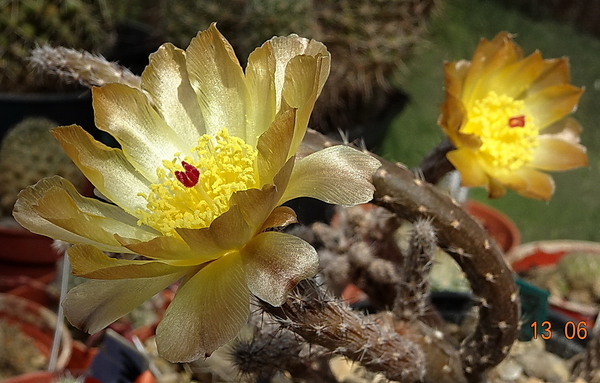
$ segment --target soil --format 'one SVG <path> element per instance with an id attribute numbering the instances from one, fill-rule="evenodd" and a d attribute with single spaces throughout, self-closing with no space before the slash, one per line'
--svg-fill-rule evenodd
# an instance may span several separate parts
<path id="1" fill-rule="evenodd" d="M 9 323 L 0 319 L 0 350 L 0 381 L 10 377 L 30 372 L 38 371 L 44 369 L 47 364 L 47 359 L 36 346 L 34 340 L 21 332 L 18 325 Z"/>

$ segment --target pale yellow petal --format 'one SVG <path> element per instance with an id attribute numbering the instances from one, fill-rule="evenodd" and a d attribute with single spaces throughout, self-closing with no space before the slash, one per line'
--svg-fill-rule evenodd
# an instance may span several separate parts
<path id="1" fill-rule="evenodd" d="M 273 183 L 273 179 L 287 161 L 291 143 L 294 134 L 295 118 L 296 113 L 293 108 L 281 114 L 271 125 L 267 131 L 262 134 L 258 140 L 257 147 L 258 152 L 257 161 L 257 165 L 260 185 L 264 185 Z"/>
<path id="2" fill-rule="evenodd" d="M 147 257 L 152 259 L 156 259 L 173 265 L 182 266 L 198 265 L 218 257 L 218 252 L 211 252 L 212 248 L 204 247 L 199 250 L 196 248 L 192 249 L 189 245 L 180 239 L 171 237 L 160 236 L 148 241 L 140 241 L 132 238 L 128 238 L 117 235 L 114 238 L 126 248 L 133 252 Z"/>
<path id="3" fill-rule="evenodd" d="M 479 162 L 476 154 L 473 150 L 466 148 L 461 148 L 448 152 L 446 155 L 448 159 L 452 164 L 460 173 L 463 186 L 469 187 L 486 186 L 488 183 L 488 178 Z"/>
<path id="4" fill-rule="evenodd" d="M 342 145 L 338 145 L 314 153 L 304 158 L 296 163 L 284 194 L 278 203 L 280 204 L 298 197 L 311 197 L 319 199 L 325 202 L 348 206 L 370 201 L 373 196 L 374 188 L 371 182 L 371 177 L 375 170 L 381 165 L 379 161 L 372 157 L 355 149 Z"/>
<path id="5" fill-rule="evenodd" d="M 83 173 L 102 194 L 118 205 L 130 214 L 134 214 L 138 209 L 145 209 L 148 201 L 138 194 L 150 194 L 149 182 L 125 157 L 120 149 L 111 148 L 97 141 L 79 126 L 72 125 L 68 126 L 55 128 L 51 132 L 61 144 L 65 151 Z"/>
<path id="6" fill-rule="evenodd" d="M 185 52 L 169 43 L 162 45 L 157 51 L 150 56 L 148 65 L 142 75 L 142 87 L 151 97 L 158 112 L 165 121 L 190 149 L 197 144 L 198 139 L 205 133 L 204 121 L 196 95 L 190 84 L 186 64 Z"/>
<path id="7" fill-rule="evenodd" d="M 156 231 L 145 226 L 138 226 L 136 218 L 128 214 L 118 207 L 79 195 L 72 184 L 58 176 L 54 176 L 40 181 L 35 185 L 22 191 L 15 206 L 14 215 L 16 220 L 24 227 L 33 232 L 72 243 L 91 244 L 104 251 L 123 252 L 131 252 L 119 243 L 114 237 L 115 233 L 142 240 L 149 240 L 159 235 Z"/>
<path id="8" fill-rule="evenodd" d="M 570 143 L 561 139 L 541 136 L 538 139 L 538 145 L 534 151 L 531 166 L 542 170 L 557 171 L 562 171 L 584 166 L 588 164 L 586 149 L 584 146 Z"/>
<path id="9" fill-rule="evenodd" d="M 296 56 L 290 60 L 286 68 L 285 80 L 282 92 L 282 96 L 288 106 L 297 109 L 295 123 L 294 136 L 288 157 L 295 153 L 305 134 L 310 116 L 322 85 L 320 81 L 322 77 L 320 74 L 328 69 L 329 61 L 320 56 L 315 57 L 309 56 Z"/>
<path id="10" fill-rule="evenodd" d="M 306 80 L 311 82 L 315 81 L 318 97 L 328 77 L 330 68 L 330 56 L 324 44 L 314 40 L 310 40 L 296 35 L 291 35 L 284 37 L 275 37 L 268 41 L 272 46 L 276 66 L 275 73 L 276 109 L 278 111 L 281 109 L 282 97 L 286 80 L 289 75 L 286 71 L 290 60 L 300 55 L 304 55 L 313 57 L 320 62 L 318 72 L 306 72 Z M 316 75 L 316 82 L 314 78 Z M 291 107 L 298 107 L 293 105 Z M 302 79 L 297 80 L 302 81 Z"/>
<path id="11" fill-rule="evenodd" d="M 190 271 L 190 267 L 180 267 L 167 264 L 163 262 L 138 260 L 118 259 L 109 257 L 104 253 L 93 246 L 89 245 L 76 245 L 68 249 L 68 254 L 72 267 L 72 273 L 77 276 L 94 279 L 102 279 L 106 280 L 123 279 L 146 278 L 161 276 Z"/>
<path id="12" fill-rule="evenodd" d="M 258 137 L 267 130 L 277 114 L 277 103 L 275 85 L 275 67 L 276 65 L 271 42 L 267 42 L 250 54 L 246 70 L 246 77 L 249 95 L 249 100 L 247 113 L 248 119 L 245 142 L 256 148 Z"/>
<path id="13" fill-rule="evenodd" d="M 291 175 L 294 167 L 294 158 L 290 158 L 273 179 L 273 184 L 266 185 L 261 189 L 251 189 L 234 193 L 230 199 L 230 203 L 239 207 L 241 213 L 244 219 L 253 230 L 254 235 L 258 232 L 275 207 L 281 204 L 281 197 L 286 190 Z"/>
<path id="14" fill-rule="evenodd" d="M 264 232 L 254 238 L 241 250 L 248 286 L 251 292 L 259 298 L 274 306 L 280 306 L 285 300 L 290 290 L 301 280 L 314 276 L 318 270 L 318 256 L 316 251 L 310 244 L 295 236 L 277 232 Z"/>
<path id="15" fill-rule="evenodd" d="M 249 314 L 249 291 L 246 283 L 243 265 L 239 253 L 233 253 L 220 258 L 204 267 L 195 275 L 180 286 L 173 301 L 169 306 L 163 319 L 158 326 L 156 333 L 156 338 L 159 354 L 171 362 L 189 362 L 209 355 L 215 350 L 235 337 L 248 318 Z"/>
<path id="16" fill-rule="evenodd" d="M 582 132 L 582 128 L 578 121 L 571 117 L 567 117 L 556 122 L 550 125 L 545 128 L 540 132 L 540 136 L 544 137 L 555 138 L 574 144 L 578 144 L 580 141 L 580 136 Z"/>
<path id="17" fill-rule="evenodd" d="M 157 181 L 156 169 L 163 166 L 163 160 L 171 160 L 176 153 L 188 147 L 165 122 L 152 107 L 146 95 L 139 90 L 117 83 L 112 83 L 99 88 L 92 88 L 96 127 L 113 135 L 121 145 L 124 153 L 128 161 L 133 164 L 140 173 L 153 182 Z"/>
<path id="18" fill-rule="evenodd" d="M 127 279 L 115 280 L 91 280 L 77 286 L 69 291 L 63 303 L 65 315 L 71 324 L 84 331 L 91 333 L 98 332 L 116 320 L 130 312 L 150 298 L 182 277 L 184 274 L 173 274 L 152 278 Z"/>
<path id="19" fill-rule="evenodd" d="M 524 100 L 526 109 L 529 114 L 533 116 L 535 124 L 540 130 L 555 122 L 563 118 L 574 111 L 576 107 L 583 90 L 572 85 L 568 84 L 560 84 L 546 88 L 539 92 L 528 95 Z"/>
<path id="20" fill-rule="evenodd" d="M 246 113 L 249 96 L 242 69 L 229 42 L 220 33 L 213 23 L 208 30 L 199 33 L 191 42 L 186 51 L 187 67 L 191 84 L 197 94 L 198 100 L 204 118 L 207 135 L 214 135 L 223 128 L 227 128 L 231 135 L 244 139 L 246 138 Z"/>

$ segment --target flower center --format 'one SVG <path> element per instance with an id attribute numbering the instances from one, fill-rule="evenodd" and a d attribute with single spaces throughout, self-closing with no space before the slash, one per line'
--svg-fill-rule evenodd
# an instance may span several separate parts
<path id="1" fill-rule="evenodd" d="M 534 148 L 538 145 L 538 138 L 539 130 L 535 125 L 531 115 L 527 114 L 522 100 L 517 100 L 505 95 L 499 95 L 491 90 L 485 98 L 477 100 L 468 113 L 468 122 L 460 129 L 461 133 L 477 135 L 482 141 L 479 153 L 495 167 L 513 171 L 522 167 L 532 160 Z"/>
<path id="2" fill-rule="evenodd" d="M 258 177 L 254 164 L 258 152 L 240 138 L 229 136 L 228 131 L 224 128 L 213 137 L 204 134 L 199 140 L 197 146 L 193 147 L 190 154 L 181 160 L 181 153 L 176 153 L 171 161 L 163 160 L 163 166 L 156 170 L 160 182 L 150 185 L 151 192 L 147 195 L 141 194 L 148 202 L 146 211 L 137 211 L 140 217 L 139 224 L 145 224 L 155 228 L 167 235 L 176 236 L 175 228 L 191 228 L 195 229 L 208 227 L 213 220 L 228 210 L 230 197 L 234 192 L 258 187 Z"/>

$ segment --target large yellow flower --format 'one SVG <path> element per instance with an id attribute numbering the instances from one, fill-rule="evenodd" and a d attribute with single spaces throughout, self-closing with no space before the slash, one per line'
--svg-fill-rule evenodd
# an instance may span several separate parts
<path id="1" fill-rule="evenodd" d="M 456 148 L 446 156 L 461 174 L 464 186 L 485 186 L 492 198 L 504 196 L 506 187 L 512 188 L 524 196 L 548 200 L 554 192 L 554 183 L 551 176 L 538 170 L 566 170 L 588 164 L 585 148 L 578 144 L 581 129 L 578 123 L 568 115 L 574 111 L 583 90 L 570 85 L 568 62 L 566 58 L 544 60 L 538 51 L 524 58 L 521 49 L 513 42 L 510 34 L 503 32 L 490 41 L 482 39 L 475 52 L 472 60 L 445 63 L 446 99 L 441 108 L 441 115 L 438 122 Z"/>
<path id="2" fill-rule="evenodd" d="M 123 149 L 110 148 L 98 142 L 77 125 L 61 127 L 52 131 L 69 155 L 110 204 L 81 196 L 68 181 L 58 177 L 46 179 L 22 192 L 14 210 L 15 219 L 31 231 L 76 244 L 68 251 L 74 274 L 93 279 L 71 290 L 64 303 L 66 315 L 74 325 L 90 332 L 98 331 L 177 280 L 182 282 L 157 331 L 158 351 L 171 361 L 190 361 L 206 355 L 234 337 L 248 318 L 250 293 L 273 305 L 281 305 L 290 289 L 300 280 L 316 274 L 319 259 L 313 247 L 296 237 L 268 229 L 295 222 L 295 212 L 280 204 L 302 195 L 349 206 L 371 200 L 374 190 L 369 178 L 380 163 L 366 154 L 344 146 L 331 147 L 295 161 L 295 154 L 305 133 L 309 116 L 329 72 L 330 56 L 323 44 L 295 36 L 273 38 L 251 54 L 244 74 L 229 44 L 213 25 L 197 35 L 185 52 L 167 43 L 154 53 L 142 77 L 141 90 L 116 83 L 92 90 L 97 128 L 114 135 Z M 109 258 L 104 252 L 119 252 L 143 255 L 143 260 Z"/>

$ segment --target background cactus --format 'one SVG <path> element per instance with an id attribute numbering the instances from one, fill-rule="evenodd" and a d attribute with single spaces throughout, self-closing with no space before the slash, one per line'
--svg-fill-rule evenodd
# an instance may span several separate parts
<path id="1" fill-rule="evenodd" d="M 54 175 L 60 175 L 81 189 L 86 179 L 60 146 L 59 142 L 52 137 L 48 130 L 58 125 L 46 118 L 28 118 L 19 123 L 7 133 L 0 146 L 0 197 L 1 207 L 3 215 L 10 214 L 19 192 L 26 187 L 34 184 L 42 178 Z"/>
<path id="2" fill-rule="evenodd" d="M 108 10 L 104 0 L 0 0 L 0 59 L 0 91 L 39 91 L 51 87 L 56 87 L 56 81 L 49 84 L 47 80 L 42 81 L 27 68 L 27 59 L 31 49 L 37 45 L 48 44 L 87 50 L 94 52 L 101 52 L 111 45 L 114 40 L 114 36 Z"/>

